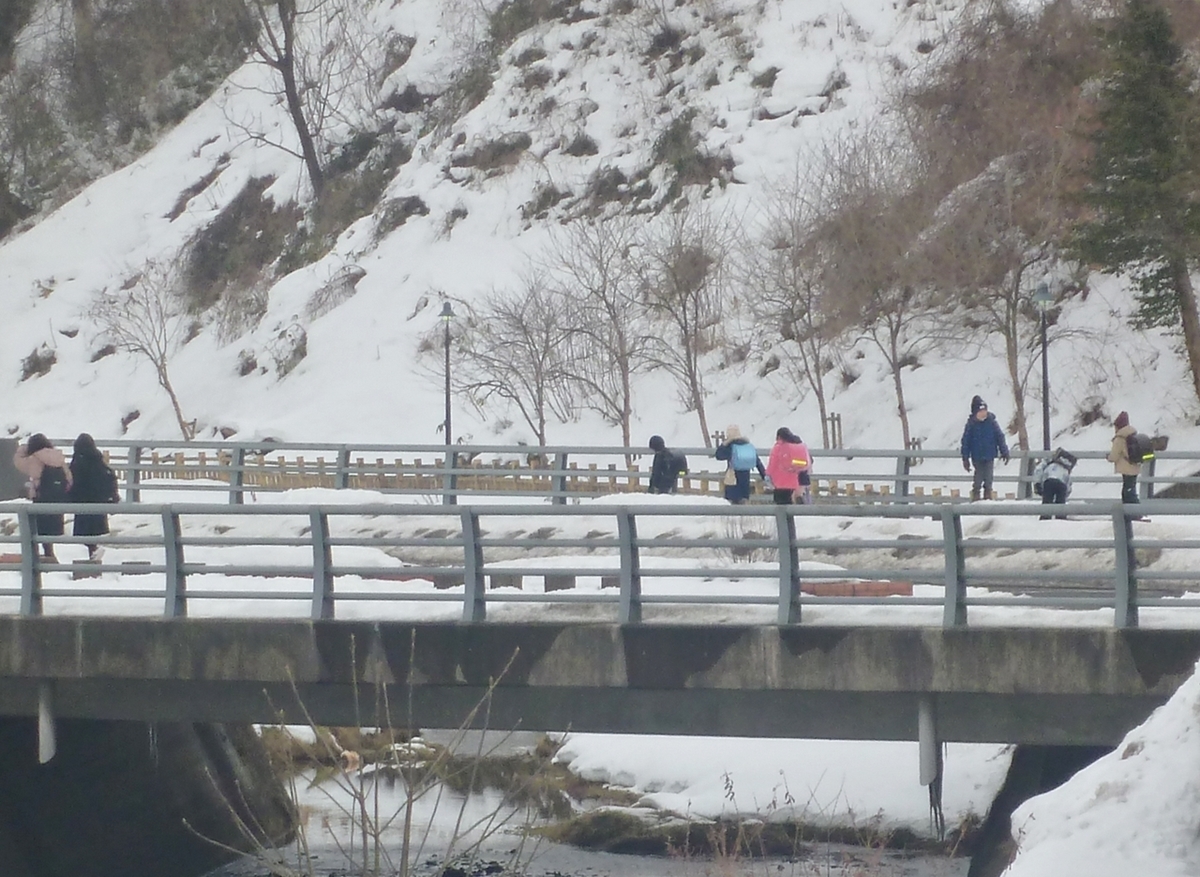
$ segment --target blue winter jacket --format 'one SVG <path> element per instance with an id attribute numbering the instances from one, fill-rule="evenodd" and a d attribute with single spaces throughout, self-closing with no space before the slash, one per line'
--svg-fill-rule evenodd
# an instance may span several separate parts
<path id="1" fill-rule="evenodd" d="M 1009 452 L 1003 432 L 993 414 L 989 412 L 987 418 L 981 421 L 972 415 L 966 422 L 961 443 L 961 455 L 964 460 L 993 460 L 998 456 L 1008 458 Z"/>

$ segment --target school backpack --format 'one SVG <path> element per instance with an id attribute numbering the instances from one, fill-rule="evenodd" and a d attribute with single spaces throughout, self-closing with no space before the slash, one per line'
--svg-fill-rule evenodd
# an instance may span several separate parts
<path id="1" fill-rule="evenodd" d="M 1136 464 L 1143 463 L 1155 457 L 1152 437 L 1142 433 L 1135 432 L 1126 436 L 1126 448 L 1129 461 Z"/>
<path id="2" fill-rule="evenodd" d="M 62 467 L 52 466 L 45 466 L 42 471 L 37 490 L 37 494 L 34 498 L 35 502 L 58 503 L 68 501 L 68 493 L 66 473 Z"/>
<path id="3" fill-rule="evenodd" d="M 757 452 L 753 444 L 747 441 L 740 441 L 732 444 L 730 464 L 735 471 L 748 471 L 754 468 L 757 461 Z"/>

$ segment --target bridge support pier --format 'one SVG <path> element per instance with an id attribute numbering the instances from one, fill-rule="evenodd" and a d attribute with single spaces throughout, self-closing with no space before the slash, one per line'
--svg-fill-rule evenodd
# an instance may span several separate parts
<path id="1" fill-rule="evenodd" d="M 941 839 L 944 835 L 944 817 L 942 811 L 942 788 L 943 766 L 942 747 L 937 730 L 936 702 L 932 694 L 921 695 L 918 701 L 919 781 L 929 788 L 930 808 L 937 836 Z"/>
<path id="2" fill-rule="evenodd" d="M 196 877 L 237 857 L 230 849 L 253 851 L 246 826 L 254 826 L 266 848 L 288 843 L 294 828 L 294 807 L 268 765 L 261 741 L 249 725 L 230 725 L 60 719 L 51 738 L 56 750 L 51 761 L 42 759 L 43 729 L 40 712 L 37 722 L 28 717 L 0 717 L 0 873 L 7 877 L 55 877 L 66 874 L 85 874 L 89 877 Z"/>

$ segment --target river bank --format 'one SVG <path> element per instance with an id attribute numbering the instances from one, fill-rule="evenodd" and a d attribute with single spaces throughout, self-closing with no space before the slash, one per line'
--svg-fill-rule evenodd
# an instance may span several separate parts
<path id="1" fill-rule="evenodd" d="M 275 873 L 326 875 L 369 872 L 396 874 L 403 854 L 408 778 L 419 791 L 411 806 L 408 857 L 416 874 L 516 873 L 565 877 L 627 874 L 645 877 L 727 874 L 959 877 L 969 866 L 953 838 L 960 825 L 978 826 L 992 786 L 999 787 L 1007 763 L 996 747 L 967 749 L 970 758 L 954 757 L 959 777 L 948 784 L 946 819 L 953 839 L 941 844 L 919 828 L 929 825 L 927 790 L 916 783 L 915 746 L 908 744 L 573 735 L 553 740 L 537 733 L 476 735 L 444 730 L 401 745 L 405 762 L 424 771 L 446 752 L 479 760 L 466 786 L 460 778 L 428 784 L 417 772 L 365 770 L 357 755 L 339 758 L 337 768 L 308 769 L 294 776 L 293 793 L 302 811 L 306 851 L 288 851 L 274 868 L 248 861 L 220 872 L 221 877 Z M 495 789 L 515 756 L 543 762 L 543 769 L 515 772 L 525 778 L 555 774 L 534 796 Z M 572 803 L 564 810 L 546 802 L 568 787 Z M 904 777 L 907 749 L 914 749 L 911 776 Z M 443 779 L 463 768 L 442 765 Z M 323 745 L 334 753 L 341 743 Z"/>

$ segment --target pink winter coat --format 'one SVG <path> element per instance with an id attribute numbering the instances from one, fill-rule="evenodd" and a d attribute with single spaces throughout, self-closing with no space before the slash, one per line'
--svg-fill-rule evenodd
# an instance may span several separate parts
<path id="1" fill-rule="evenodd" d="M 13 464 L 19 471 L 28 476 L 33 485 L 35 495 L 45 466 L 63 467 L 69 485 L 71 479 L 70 471 L 66 466 L 66 460 L 61 450 L 53 447 L 40 449 L 31 455 L 27 454 L 25 445 L 19 445 L 13 459 Z"/>
<path id="2" fill-rule="evenodd" d="M 805 443 L 791 443 L 778 439 L 772 449 L 766 469 L 767 475 L 773 483 L 776 489 L 800 490 L 800 474 L 811 470 L 811 455 Z"/>

